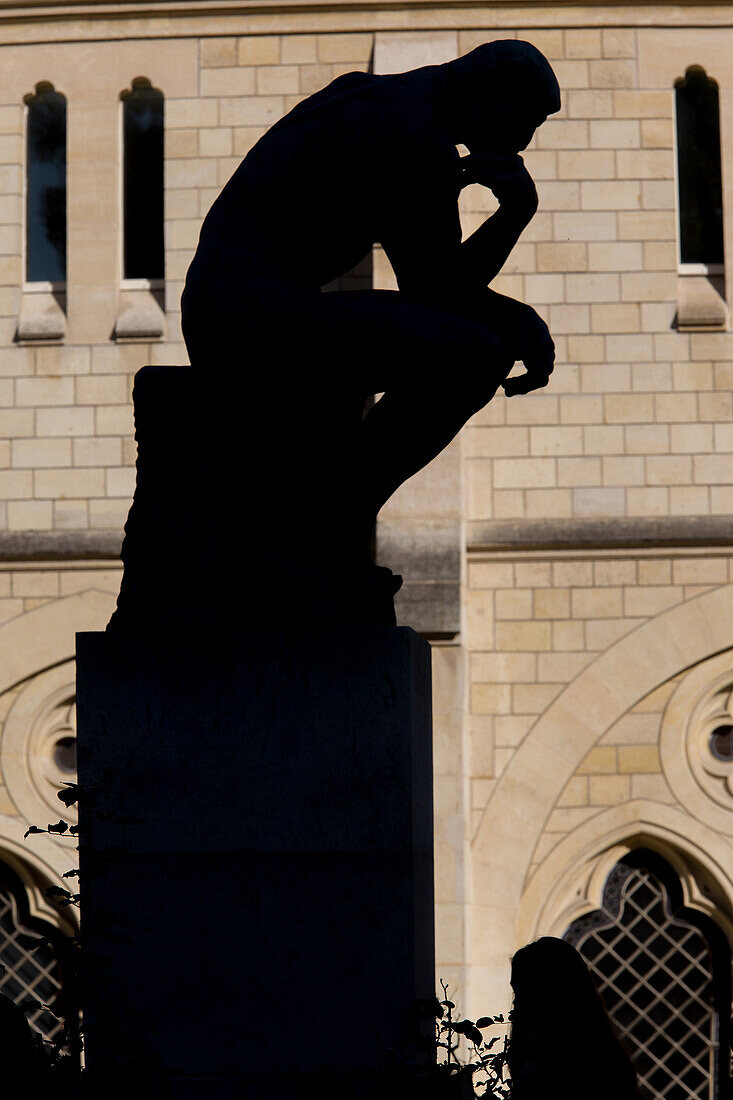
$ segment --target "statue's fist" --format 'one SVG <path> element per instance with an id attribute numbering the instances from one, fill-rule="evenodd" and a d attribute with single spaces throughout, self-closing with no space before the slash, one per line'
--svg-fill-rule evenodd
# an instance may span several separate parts
<path id="1" fill-rule="evenodd" d="M 507 346 L 512 349 L 516 361 L 522 361 L 526 369 L 526 373 L 507 378 L 502 385 L 506 396 L 526 393 L 545 386 L 554 368 L 555 354 L 555 346 L 547 325 L 535 310 L 523 303 L 515 302 L 510 312 L 507 327 L 502 335 Z"/>
<path id="2" fill-rule="evenodd" d="M 538 206 L 538 198 L 535 184 L 520 155 L 509 155 L 473 154 L 462 158 L 460 163 L 462 172 L 461 181 L 464 186 L 474 182 L 489 187 L 501 205 L 520 209 L 524 212 L 534 213 Z"/>

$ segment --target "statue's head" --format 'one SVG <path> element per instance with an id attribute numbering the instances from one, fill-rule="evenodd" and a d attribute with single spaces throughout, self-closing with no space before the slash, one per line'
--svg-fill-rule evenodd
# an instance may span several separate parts
<path id="1" fill-rule="evenodd" d="M 443 66 L 450 119 L 456 142 L 466 145 L 472 153 L 517 153 L 528 145 L 536 129 L 547 117 L 560 109 L 561 104 L 559 83 L 549 63 L 542 53 L 528 42 L 512 40 L 500 40 L 481 45 L 469 53 Z"/>

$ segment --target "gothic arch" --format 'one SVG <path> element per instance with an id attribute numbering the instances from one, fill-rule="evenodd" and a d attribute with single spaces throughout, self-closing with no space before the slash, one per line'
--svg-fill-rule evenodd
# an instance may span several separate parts
<path id="1" fill-rule="evenodd" d="M 46 920 L 70 930 L 76 927 L 75 912 L 66 912 L 67 920 L 61 919 L 58 911 L 45 896 L 45 890 L 50 884 L 69 890 L 69 880 L 62 877 L 72 867 L 78 856 L 69 844 L 63 847 L 42 834 L 24 837 L 27 826 L 23 818 L 0 813 L 0 862 L 8 864 L 21 880 L 27 891 L 30 912 L 33 917 Z"/>
<path id="2" fill-rule="evenodd" d="M 84 592 L 48 603 L 15 618 L 0 627 L 0 694 L 43 671 L 70 661 L 75 655 L 75 631 L 98 630 L 103 628 L 114 606 L 114 595 L 91 589 Z M 0 813 L 0 861 L 7 862 L 19 876 L 27 890 L 31 915 L 58 923 L 59 915 L 44 896 L 45 887 L 52 885 L 67 888 L 69 884 L 62 875 L 74 865 L 77 856 L 69 839 L 41 834 L 23 837 L 29 824 L 45 825 L 50 818 L 27 820 L 23 817 Z M 66 923 L 73 928 L 75 914 L 70 912 Z"/>
<path id="3" fill-rule="evenodd" d="M 77 631 L 103 630 L 114 608 L 115 596 L 92 588 L 81 593 L 47 603 L 9 621 L 0 628 L 0 651 L 2 658 L 0 665 L 0 694 L 22 681 L 43 670 L 73 657 L 75 653 L 75 635 Z"/>
<path id="4" fill-rule="evenodd" d="M 473 845 L 473 899 L 469 935 L 469 999 L 472 1006 L 503 1003 L 507 995 L 508 961 L 518 943 L 517 920 L 534 846 L 562 790 L 584 756 L 614 722 L 652 690 L 681 671 L 717 653 L 733 648 L 733 585 L 726 585 L 679 605 L 647 621 L 597 657 L 562 692 L 535 724 L 504 772 L 480 824 Z"/>
<path id="5" fill-rule="evenodd" d="M 635 800 L 605 810 L 571 832 L 556 845 L 533 874 L 522 896 L 517 923 L 517 941 L 523 944 L 544 935 L 561 936 L 574 919 L 600 907 L 604 883 L 612 867 L 631 850 L 642 846 L 656 851 L 670 863 L 680 879 L 685 905 L 715 919 L 733 944 L 733 844 L 679 809 L 648 800 Z"/>

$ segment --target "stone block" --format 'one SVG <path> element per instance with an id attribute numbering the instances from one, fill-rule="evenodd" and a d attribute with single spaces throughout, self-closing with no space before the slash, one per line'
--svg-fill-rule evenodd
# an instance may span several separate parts
<path id="1" fill-rule="evenodd" d="M 606 149 L 594 149 L 590 150 L 567 150 L 558 152 L 558 179 L 577 179 L 581 180 L 613 178 L 615 174 L 614 155 L 613 151 Z"/>
<path id="2" fill-rule="evenodd" d="M 603 484 L 607 486 L 621 486 L 637 484 L 644 484 L 645 470 L 643 457 L 631 456 L 605 456 L 602 461 L 603 474 L 602 476 Z"/>
<path id="3" fill-rule="evenodd" d="M 598 180 L 583 180 L 580 185 L 580 204 L 583 210 L 635 210 L 642 206 L 642 185 L 632 179 L 600 179 Z"/>
<path id="4" fill-rule="evenodd" d="M 576 212 L 558 213 L 554 215 L 555 231 L 559 239 L 589 241 L 611 241 L 617 239 L 617 233 L 616 214 L 611 210 L 594 212 Z"/>
<path id="5" fill-rule="evenodd" d="M 589 487 L 573 489 L 573 514 L 579 516 L 619 516 L 624 515 L 626 508 L 625 490 L 621 488 L 608 488 Z"/>
<path id="6" fill-rule="evenodd" d="M 373 35 L 366 33 L 333 33 L 333 34 L 318 34 L 318 56 L 320 61 L 327 62 L 363 62 L 368 61 L 373 48 Z"/>
<path id="7" fill-rule="evenodd" d="M 570 58 L 598 58 L 601 53 L 601 31 L 593 28 L 584 28 L 582 29 L 569 29 L 565 31 L 565 57 Z"/>
<path id="8" fill-rule="evenodd" d="M 282 37 L 280 61 L 284 64 L 303 64 L 314 63 L 317 59 L 317 39 L 315 34 L 290 34 Z"/>
<path id="9" fill-rule="evenodd" d="M 237 65 L 237 39 L 229 37 L 202 38 L 200 45 L 201 66 L 205 68 L 222 66 L 227 67 Z"/>
<path id="10" fill-rule="evenodd" d="M 259 36 L 243 37 L 238 40 L 238 65 L 277 65 L 281 59 L 281 37 L 274 35 L 257 35 Z"/>
<path id="11" fill-rule="evenodd" d="M 7 506 L 7 527 L 9 531 L 44 530 L 53 527 L 53 503 L 49 501 L 8 501 Z"/>
<path id="12" fill-rule="evenodd" d="M 636 54 L 636 33 L 634 29 L 620 28 L 613 27 L 602 29 L 602 52 L 604 58 L 633 58 Z"/>
<path id="13" fill-rule="evenodd" d="M 603 407 L 602 398 L 596 395 L 574 394 L 560 397 L 560 423 L 565 424 L 575 424 L 586 425 L 596 423 L 602 423 L 603 417 Z M 584 435 L 583 451 L 586 451 Z"/>
<path id="14" fill-rule="evenodd" d="M 630 792 L 630 786 L 629 777 L 625 775 L 609 776 L 589 776 L 589 786 L 590 802 L 591 806 L 604 805 L 616 805 L 628 800 Z"/>
<path id="15" fill-rule="evenodd" d="M 631 746 L 619 746 L 618 751 L 619 766 L 618 770 L 622 773 L 657 773 L 661 771 L 659 752 L 657 745 L 635 745 Z"/>
<path id="16" fill-rule="evenodd" d="M 564 61 L 553 61 L 553 69 L 557 77 L 560 86 L 563 91 L 571 89 L 585 89 L 589 87 L 589 73 L 587 60 L 566 60 Z"/>
<path id="17" fill-rule="evenodd" d="M 13 441 L 12 448 L 12 465 L 16 468 L 26 468 L 61 467 L 71 465 L 71 440 L 66 438 L 41 438 L 31 439 L 18 439 Z"/>
<path id="18" fill-rule="evenodd" d="M 549 622 L 531 621 L 504 621 L 496 623 L 497 646 L 501 649 L 520 651 L 539 651 L 551 649 L 551 628 Z"/>
<path id="19" fill-rule="evenodd" d="M 114 1073 L 114 1056 L 156 1055 L 168 1084 L 167 1098 L 293 1097 L 348 1093 L 376 1097 L 375 1080 L 391 1055 L 414 1068 L 431 1063 L 431 1043 L 419 1048 L 421 1027 L 415 1003 L 434 996 L 432 773 L 429 646 L 408 628 L 314 631 L 254 631 L 228 636 L 177 635 L 154 643 L 96 634 L 78 635 L 79 782 L 89 795 L 79 808 L 84 944 L 90 958 L 85 1016 L 86 1065 L 90 1074 Z"/>
<path id="20" fill-rule="evenodd" d="M 647 148 L 661 148 L 672 149 L 674 145 L 674 126 L 671 119 L 643 119 L 641 125 L 642 145 Z"/>
<path id="21" fill-rule="evenodd" d="M 669 91 L 650 91 L 622 90 L 614 91 L 614 104 L 616 118 L 657 118 L 666 119 L 671 117 L 673 109 L 673 97 Z"/>
<path id="22" fill-rule="evenodd" d="M 659 516 L 668 515 L 670 510 L 669 501 L 669 490 L 665 487 L 650 487 L 646 488 L 628 487 L 627 492 L 627 510 L 629 515 L 642 516 L 646 514 Z"/>
<path id="23" fill-rule="evenodd" d="M 0 499 L 11 500 L 22 500 L 33 496 L 33 475 L 31 471 L 0 470 Z M 36 494 L 49 496 L 52 494 Z"/>
<path id="24" fill-rule="evenodd" d="M 590 86 L 594 88 L 619 88 L 628 89 L 633 88 L 636 80 L 636 66 L 634 61 L 630 59 L 617 59 L 607 60 L 590 61 Z"/>
<path id="25" fill-rule="evenodd" d="M 495 612 L 497 620 L 528 620 L 533 617 L 532 594 L 532 589 L 517 588 L 498 591 L 495 596 Z M 482 677 L 486 679 L 491 679 L 494 677 Z M 523 679 L 527 677 L 521 676 L 517 678 Z"/>
<path id="26" fill-rule="evenodd" d="M 590 124 L 590 147 L 605 149 L 627 148 L 636 149 L 640 144 L 640 130 L 638 120 L 612 120 L 592 120 Z"/>
<path id="27" fill-rule="evenodd" d="M 571 652 L 586 648 L 590 650 L 590 646 L 586 647 L 586 626 L 581 619 L 574 622 L 569 619 L 553 622 L 553 648 L 560 652 Z"/>
<path id="28" fill-rule="evenodd" d="M 256 68 L 256 90 L 258 95 L 282 95 L 295 94 L 302 90 L 300 78 L 300 68 L 296 65 L 261 66 Z"/>
<path id="29" fill-rule="evenodd" d="M 600 90 L 577 89 L 568 91 L 564 96 L 569 118 L 588 118 L 592 119 L 612 117 L 614 111 L 612 91 Z"/>
<path id="30" fill-rule="evenodd" d="M 615 241 L 611 242 L 590 242 L 588 246 L 589 271 L 636 271 L 642 267 L 642 248 L 638 242 L 628 242 Z M 651 347 L 651 338 L 649 342 Z"/>
<path id="31" fill-rule="evenodd" d="M 589 455 L 581 459 L 559 459 L 557 465 L 557 477 L 558 485 L 565 485 L 569 487 L 575 487 L 581 485 L 601 485 L 601 464 L 597 457 Z"/>
<path id="32" fill-rule="evenodd" d="M 220 119 L 221 125 L 241 127 L 253 126 L 268 127 L 275 123 L 285 112 L 285 106 L 282 96 L 271 96 L 260 96 L 224 97 L 219 100 Z M 210 186 L 209 182 L 205 181 L 198 186 Z M 186 186 L 182 179 L 180 186 Z"/>
<path id="33" fill-rule="evenodd" d="M 565 272 L 585 272 L 587 268 L 587 245 L 583 242 L 577 241 L 553 242 L 538 243 L 536 247 L 537 265 L 538 272 L 546 273 Z"/>

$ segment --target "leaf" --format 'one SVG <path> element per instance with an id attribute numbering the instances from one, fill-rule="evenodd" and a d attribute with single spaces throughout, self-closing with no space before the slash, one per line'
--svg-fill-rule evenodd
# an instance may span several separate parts
<path id="1" fill-rule="evenodd" d="M 69 828 L 68 821 L 60 820 L 54 824 L 49 824 L 47 828 L 49 833 L 63 834 L 67 832 Z"/>
<path id="2" fill-rule="evenodd" d="M 76 784 L 67 784 L 65 790 L 61 790 L 57 794 L 58 799 L 67 807 L 73 805 L 79 800 L 80 794 L 80 787 Z"/>
<path id="3" fill-rule="evenodd" d="M 67 878 L 78 877 L 79 873 L 79 868 L 75 868 L 63 873 L 62 877 Z"/>
<path id="4" fill-rule="evenodd" d="M 483 1037 L 479 1029 L 475 1025 L 471 1024 L 471 1026 L 466 1029 L 464 1033 L 468 1039 L 476 1045 L 480 1045 L 483 1041 Z"/>
<path id="5" fill-rule="evenodd" d="M 47 831 L 34 825 L 31 825 L 25 833 L 24 835 L 24 839 L 33 834 L 39 834 Z"/>
<path id="6" fill-rule="evenodd" d="M 76 824 L 69 827 L 69 834 L 72 835 L 78 835 L 79 830 L 79 826 L 80 825 Z"/>
<path id="7" fill-rule="evenodd" d="M 56 898 L 57 899 L 63 899 L 61 898 L 71 899 L 72 895 L 68 891 L 56 886 L 50 886 L 44 892 L 46 897 L 50 899 Z"/>
<path id="8" fill-rule="evenodd" d="M 492 1017 L 484 1016 L 486 1017 L 480 1017 L 476 1022 L 476 1026 L 480 1028 L 491 1026 L 494 1022 Z"/>
<path id="9" fill-rule="evenodd" d="M 438 1003 L 445 1006 L 449 1008 L 449 1009 L 453 1009 L 456 1007 L 454 1003 L 449 1000 L 445 1000 Z"/>
<path id="10" fill-rule="evenodd" d="M 503 1014 L 501 1014 L 495 1017 L 494 1018 L 494 1022 L 497 1023 L 504 1023 L 505 1019 Z"/>
<path id="11" fill-rule="evenodd" d="M 482 1037 L 475 1027 L 473 1021 L 466 1019 L 454 1022 L 452 1025 L 453 1030 L 457 1033 L 471 1037 L 471 1032 L 475 1031 L 479 1036 L 479 1042 L 482 1042 Z"/>

